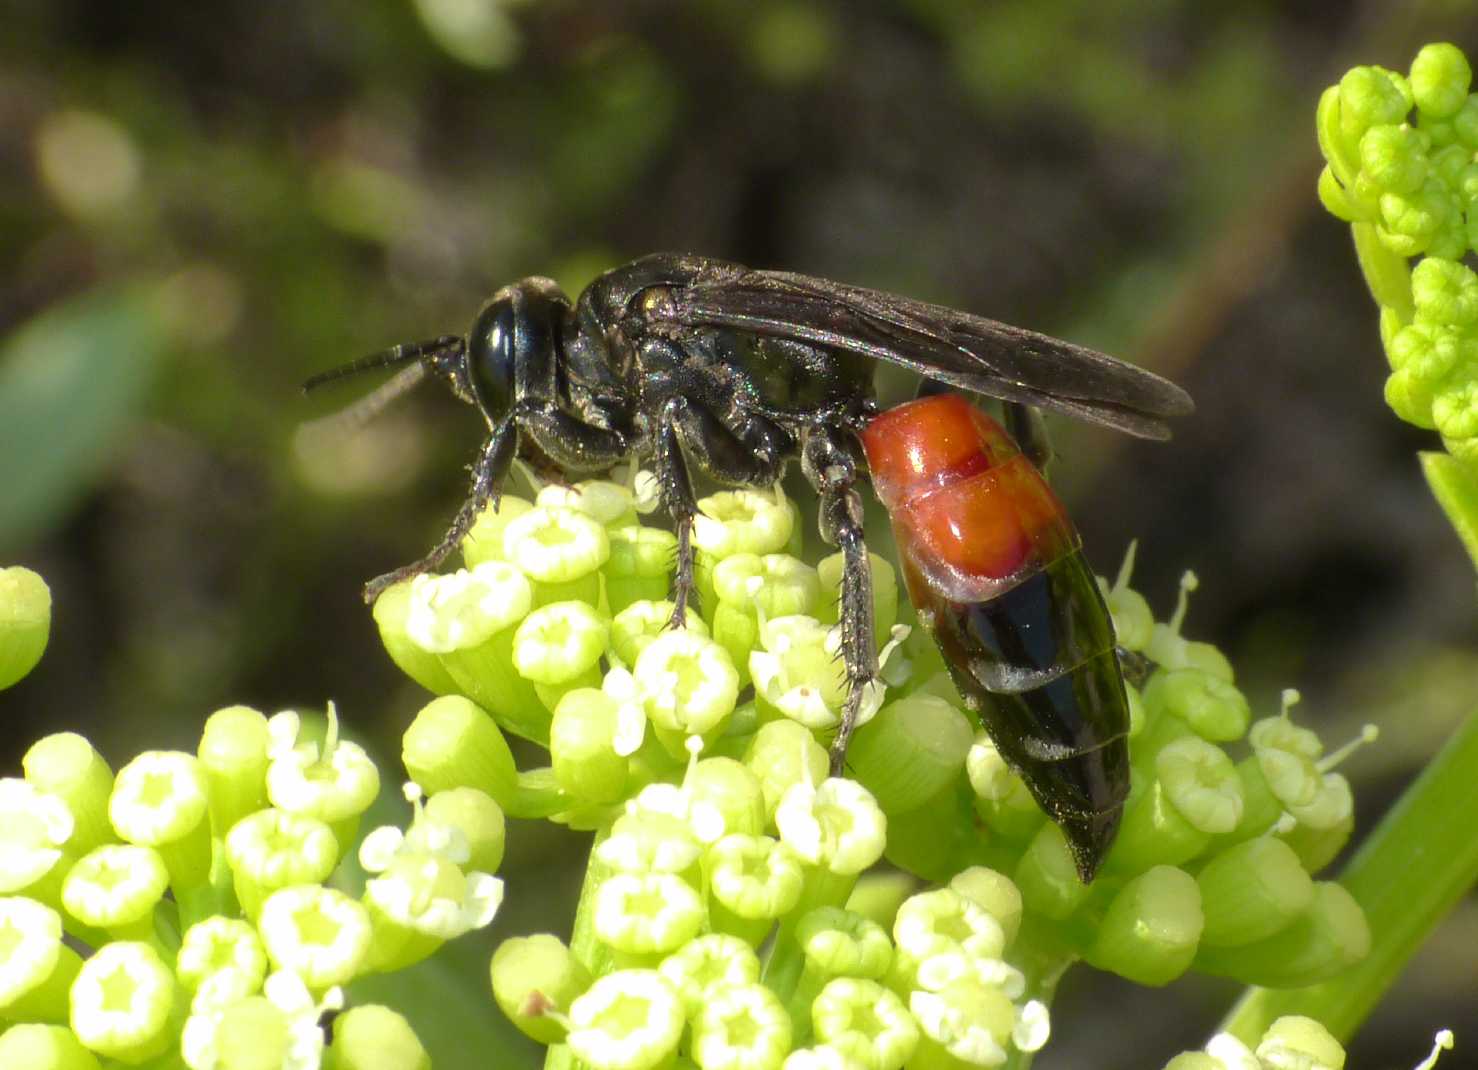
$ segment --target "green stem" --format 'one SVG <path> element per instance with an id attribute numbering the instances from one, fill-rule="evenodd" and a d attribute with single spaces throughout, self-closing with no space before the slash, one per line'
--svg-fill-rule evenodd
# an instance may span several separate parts
<path id="1" fill-rule="evenodd" d="M 1478 474 L 1451 455 L 1435 452 L 1424 452 L 1419 455 L 1425 476 L 1433 495 L 1448 517 L 1474 564 L 1478 567 Z"/>
<path id="2" fill-rule="evenodd" d="M 1026 985 L 1023 999 L 1037 999 L 1051 1010 L 1058 982 L 1079 956 L 1064 940 L 1060 925 L 1029 912 L 1023 915 L 1021 929 L 1009 949 L 1008 960 L 1025 975 Z M 1007 1060 L 999 1070 L 1030 1070 L 1035 1053 L 1020 1051 L 1013 1046 L 1008 1048 Z"/>
<path id="3" fill-rule="evenodd" d="M 1341 1043 L 1354 1033 L 1438 923 L 1478 880 L 1478 840 L 1470 828 L 1478 776 L 1478 714 L 1474 712 L 1374 829 L 1346 870 L 1341 881 L 1365 911 L 1373 937 L 1369 958 L 1331 981 L 1301 989 L 1248 989 L 1221 1026 L 1252 1046 L 1276 1018 L 1294 1013 L 1319 1019 Z"/>
<path id="4" fill-rule="evenodd" d="M 608 868 L 596 861 L 596 850 L 610 835 L 611 825 L 607 824 L 598 829 L 591 845 L 585 875 L 577 905 L 571 934 L 570 949 L 575 958 L 588 969 L 592 978 L 598 978 L 612 969 L 614 964 L 612 952 L 599 941 L 594 928 L 595 901 L 600 885 L 610 874 Z M 572 1070 L 580 1064 L 566 1044 L 555 1044 L 548 1049 L 543 1070 Z"/>

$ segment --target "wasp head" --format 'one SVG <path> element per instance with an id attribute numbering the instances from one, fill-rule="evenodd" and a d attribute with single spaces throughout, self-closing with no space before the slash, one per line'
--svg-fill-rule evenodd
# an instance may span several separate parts
<path id="1" fill-rule="evenodd" d="M 571 304 L 555 282 L 546 278 L 532 277 L 501 289 L 489 299 L 477 316 L 467 338 L 460 376 L 491 426 L 500 423 L 511 410 L 517 394 L 516 384 L 528 384 L 539 395 L 551 394 L 558 363 L 558 350 Z"/>

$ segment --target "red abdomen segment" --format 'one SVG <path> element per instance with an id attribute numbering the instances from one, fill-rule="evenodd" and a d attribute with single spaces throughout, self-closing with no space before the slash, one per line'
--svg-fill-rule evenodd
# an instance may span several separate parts
<path id="1" fill-rule="evenodd" d="M 1080 542 L 1058 499 L 1037 470 L 995 420 L 957 395 L 936 395 L 899 406 L 876 417 L 861 434 L 876 491 L 899 530 L 900 539 L 932 584 L 962 601 L 979 601 L 1017 582 L 1027 571 L 1043 568 L 1076 549 Z"/>
<path id="2" fill-rule="evenodd" d="M 920 621 L 938 645 L 959 692 L 1044 809 L 1063 830 L 1084 882 L 1091 879 L 1112 844 L 1129 787 L 1128 706 L 1108 610 L 1072 525 L 1053 492 L 999 424 L 958 396 L 940 395 L 905 404 L 877 417 L 861 434 L 877 493 L 891 515 L 905 583 Z"/>

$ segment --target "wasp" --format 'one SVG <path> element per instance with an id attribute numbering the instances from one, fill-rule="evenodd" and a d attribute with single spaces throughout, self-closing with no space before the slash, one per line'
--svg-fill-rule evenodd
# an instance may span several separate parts
<path id="1" fill-rule="evenodd" d="M 454 550 L 484 507 L 497 502 L 512 462 L 521 455 L 571 475 L 599 473 L 631 458 L 651 467 L 678 537 L 671 625 L 682 627 L 693 600 L 694 472 L 724 485 L 772 486 L 795 458 L 818 496 L 820 534 L 843 553 L 839 646 L 850 692 L 831 748 L 833 771 L 840 774 L 863 694 L 878 673 L 860 488 L 868 481 L 868 458 L 901 537 L 908 587 L 968 702 L 978 708 L 985 727 L 1068 837 L 1086 882 L 1112 839 L 1128 783 L 1125 689 L 1113 653 L 1112 627 L 1065 516 L 1031 462 L 988 417 L 957 399 L 884 413 L 876 399 L 872 375 L 878 361 L 909 368 L 937 386 L 999 399 L 1016 427 L 1037 409 L 1059 412 L 1145 438 L 1169 438 L 1168 420 L 1191 412 L 1191 398 L 1169 381 L 1079 345 L 945 307 L 805 275 L 759 270 L 701 256 L 657 253 L 605 272 L 572 301 L 548 278 L 532 277 L 500 289 L 481 307 L 468 333 L 403 344 L 313 377 L 304 389 L 367 370 L 400 367 L 396 376 L 349 411 L 366 417 L 428 375 L 481 412 L 489 432 L 472 466 L 472 487 L 445 536 L 424 558 L 367 583 L 367 602 L 395 582 L 434 568 Z M 1004 572 L 999 561 L 980 571 L 975 547 L 999 539 L 1001 519 L 986 519 L 976 490 L 929 491 L 977 468 L 994 472 L 997 502 L 1021 521 L 1033 551 Z M 930 557 L 934 522 L 956 531 L 956 552 Z M 1094 652 L 1089 662 L 1075 661 L 1077 646 Z"/>

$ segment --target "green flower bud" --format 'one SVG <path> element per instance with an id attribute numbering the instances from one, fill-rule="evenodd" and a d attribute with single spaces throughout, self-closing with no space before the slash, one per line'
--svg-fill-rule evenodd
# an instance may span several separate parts
<path id="1" fill-rule="evenodd" d="M 760 975 L 760 962 L 752 946 L 738 937 L 720 933 L 710 933 L 692 939 L 662 961 L 659 970 L 661 975 L 681 997 L 687 1018 L 696 1018 L 703 1006 L 719 992 L 731 988 L 745 986 L 758 982 Z"/>
<path id="2" fill-rule="evenodd" d="M 906 812 L 888 815 L 885 857 L 893 866 L 931 883 L 946 883 L 980 847 L 980 836 L 975 814 L 971 810 L 971 798 L 960 782 L 948 785 L 921 806 Z"/>
<path id="3" fill-rule="evenodd" d="M 1197 958 L 1197 969 L 1249 983 L 1272 987 L 1299 987 L 1320 982 L 1363 960 L 1370 949 L 1370 930 L 1364 914 L 1357 902 L 1340 885 L 1330 882 L 1315 882 L 1313 899 L 1308 909 L 1283 930 L 1266 939 L 1238 947 L 1204 948 Z"/>
<path id="4" fill-rule="evenodd" d="M 1414 256 L 1427 251 L 1437 236 L 1456 219 L 1460 218 L 1461 210 L 1452 195 L 1434 178 L 1429 177 L 1420 190 L 1412 194 L 1384 193 L 1378 198 L 1382 224 L 1379 230 L 1380 241 L 1390 250 L 1402 256 Z"/>
<path id="5" fill-rule="evenodd" d="M 857 875 L 881 858 L 886 842 L 886 818 L 868 790 L 854 781 L 840 778 L 828 778 L 816 786 L 806 781 L 792 785 L 778 804 L 774 817 L 781 841 L 805 861 L 839 875 Z"/>
<path id="6" fill-rule="evenodd" d="M 339 737 L 336 711 L 331 701 L 327 710 L 327 733 L 321 744 L 305 737 L 301 718 L 293 711 L 282 711 L 269 719 L 268 728 L 271 738 L 266 783 L 268 800 L 277 808 L 290 813 L 313 817 L 330 824 L 339 840 L 341 851 L 348 851 L 356 836 L 359 817 L 373 804 L 379 792 L 379 770 L 362 746 Z"/>
<path id="7" fill-rule="evenodd" d="M 1345 1062 L 1345 1051 L 1331 1033 L 1317 1020 L 1304 1016 L 1290 1015 L 1278 1018 L 1270 1025 L 1255 1049 L 1257 1058 L 1267 1070 L 1342 1070 Z"/>
<path id="8" fill-rule="evenodd" d="M 744 926 L 743 920 L 769 922 L 791 911 L 800 899 L 804 884 L 801 862 L 789 848 L 769 837 L 735 834 L 724 837 L 709 849 L 706 860 L 709 891 L 716 903 L 740 920 L 735 926 L 723 927 L 715 917 L 715 925 L 742 937 L 755 932 L 762 936 L 767 926 Z"/>
<path id="9" fill-rule="evenodd" d="M 1412 296 L 1418 319 L 1431 326 L 1469 327 L 1478 324 L 1478 275 L 1465 265 L 1454 261 L 1428 258 L 1421 261 L 1413 268 L 1411 278 Z"/>
<path id="10" fill-rule="evenodd" d="M 81 853 L 116 839 L 106 813 L 114 782 L 113 774 L 107 763 L 86 738 L 74 733 L 59 733 L 44 737 L 29 748 L 22 759 L 25 781 L 46 795 L 63 803 L 72 820 L 71 836 L 66 842 L 70 852 Z"/>
<path id="11" fill-rule="evenodd" d="M 791 1047 L 792 1029 L 790 1017 L 776 996 L 764 985 L 754 983 L 721 988 L 705 1001 L 693 1022 L 691 1048 L 693 1058 L 703 1070 L 779 1070 Z"/>
<path id="12" fill-rule="evenodd" d="M 1110 588 L 1101 577 L 1098 581 L 1112 618 L 1118 645 L 1130 651 L 1142 651 L 1149 642 L 1154 628 L 1153 614 L 1145 598 L 1129 586 L 1133 571 L 1138 541 L 1131 540 L 1114 584 Z"/>
<path id="13" fill-rule="evenodd" d="M 674 606 L 670 601 L 638 601 L 632 603 L 616 615 L 611 626 L 611 647 L 624 666 L 633 666 L 648 645 L 667 630 Z M 702 619 L 693 614 L 688 614 L 684 630 L 699 637 L 709 637 L 709 629 Z"/>
<path id="14" fill-rule="evenodd" d="M 14 778 L 0 778 L 0 894 L 27 891 L 34 895 L 42 895 L 37 883 L 47 881 L 49 898 L 56 898 L 64 868 L 62 847 L 68 843 L 75 827 L 72 815 L 62 800 L 40 791 L 29 782 Z"/>
<path id="15" fill-rule="evenodd" d="M 1169 866 L 1156 866 L 1128 882 L 1113 898 L 1086 958 L 1094 965 L 1143 985 L 1162 986 L 1183 973 L 1193 960 L 1204 925 L 1200 893 L 1196 881 L 1183 871 Z"/>
<path id="16" fill-rule="evenodd" d="M 1064 920 L 1076 911 L 1086 897 L 1088 888 L 1081 883 L 1073 858 L 1061 830 L 1054 823 L 1044 823 L 1022 856 L 1013 878 L 1020 891 L 1026 908 L 1053 920 Z"/>
<path id="17" fill-rule="evenodd" d="M 361 973 L 370 953 L 372 928 L 369 914 L 362 904 L 339 891 L 317 885 L 299 885 L 278 890 L 264 901 L 257 922 L 262 941 L 274 966 L 297 974 L 308 987 L 319 991 L 347 983 Z"/>
<path id="18" fill-rule="evenodd" d="M 749 670 L 755 686 L 757 704 L 763 715 L 785 716 L 814 731 L 831 729 L 837 726 L 848 692 L 844 666 L 837 656 L 837 635 L 812 617 L 792 616 L 767 622 L 760 635 L 764 649 L 752 651 L 749 658 Z"/>
<path id="19" fill-rule="evenodd" d="M 955 875 L 949 883 L 949 888 L 983 908 L 1001 927 L 1006 948 L 1011 946 L 1019 929 L 1023 910 L 1022 895 L 1010 877 L 984 866 L 973 866 Z"/>
<path id="20" fill-rule="evenodd" d="M 887 933 L 877 923 L 850 911 L 831 907 L 822 907 L 809 912 L 800 919 L 796 929 L 796 940 L 805 954 L 808 969 L 818 972 L 826 980 L 841 976 L 878 980 L 885 977 L 892 963 L 893 949 Z"/>
<path id="21" fill-rule="evenodd" d="M 112 827 L 124 841 L 156 849 L 169 870 L 171 886 L 178 892 L 206 884 L 211 864 L 211 837 L 208 816 L 208 784 L 198 761 L 188 753 L 164 751 L 145 751 L 118 772 L 107 808 Z"/>
<path id="22" fill-rule="evenodd" d="M 424 706 L 402 737 L 402 758 L 408 774 L 425 792 L 434 793 L 453 788 L 470 787 L 484 792 L 505 808 L 509 807 L 517 788 L 517 771 L 508 744 L 492 719 L 473 703 L 459 696 L 443 696 Z"/>
<path id="23" fill-rule="evenodd" d="M 1354 140 L 1372 125 L 1401 122 L 1413 105 L 1412 90 L 1405 78 L 1395 72 L 1375 66 L 1360 66 L 1348 71 L 1339 83 L 1341 121 L 1347 136 Z"/>
<path id="24" fill-rule="evenodd" d="M 654 1070 L 669 1060 L 677 1048 L 685 1022 L 681 1000 L 671 986 L 656 970 L 619 970 L 600 978 L 573 1003 L 569 1016 L 571 1024 L 567 1042 L 574 1054 L 594 1070 Z"/>
<path id="25" fill-rule="evenodd" d="M 1208 862 L 1197 876 L 1206 920 L 1202 941 L 1207 947 L 1234 946 L 1253 942 L 1275 935 L 1308 909 L 1313 897 L 1314 885 L 1293 850 L 1275 838 L 1259 837 L 1229 848 Z"/>
<path id="26" fill-rule="evenodd" d="M 638 807 L 629 810 L 614 822 L 610 834 L 596 847 L 595 858 L 614 871 L 637 874 L 652 873 L 683 874 L 698 862 L 703 852 L 703 847 L 689 824 L 674 814 Z"/>
<path id="27" fill-rule="evenodd" d="M 975 735 L 971 722 L 962 712 L 937 696 L 914 694 L 883 706 L 874 718 L 856 731 L 846 757 L 854 777 L 871 791 L 885 814 L 901 813 L 918 807 L 958 778 L 964 767 Z"/>
<path id="28" fill-rule="evenodd" d="M 20 566 L 0 569 L 0 690 L 10 687 L 28 674 L 39 661 L 46 648 L 51 618 L 51 594 L 43 579 L 33 571 Z"/>
<path id="29" fill-rule="evenodd" d="M 492 874 L 498 871 L 504 855 L 506 826 L 503 810 L 490 795 L 473 787 L 458 787 L 435 792 L 425 802 L 424 815 L 428 821 L 454 828 L 462 835 L 468 846 L 467 869 Z"/>
<path id="30" fill-rule="evenodd" d="M 11 1020 L 66 1021 L 69 990 L 82 965 L 77 953 L 63 943 L 62 920 L 56 911 L 34 900 L 23 897 L 0 897 L 0 1015 Z"/>
<path id="31" fill-rule="evenodd" d="M 266 778 L 270 740 L 267 718 L 258 711 L 244 706 L 233 706 L 216 711 L 207 719 L 196 754 L 207 780 L 212 835 L 222 838 L 237 821 L 267 805 Z"/>
<path id="32" fill-rule="evenodd" d="M 628 756 L 617 749 L 617 740 L 621 733 L 621 705 L 599 689 L 580 688 L 564 694 L 555 710 L 550 732 L 550 754 L 555 776 L 561 786 L 574 797 L 586 802 L 611 803 L 624 797 L 628 778 Z"/>
<path id="33" fill-rule="evenodd" d="M 114 844 L 101 846 L 83 856 L 69 871 L 62 886 L 62 901 L 68 913 L 82 924 L 107 931 L 115 939 L 148 941 L 154 938 L 154 911 L 168 887 L 168 873 L 158 853 L 147 847 Z"/>
<path id="34" fill-rule="evenodd" d="M 924 1064 L 964 1067 L 1000 1066 L 1008 1061 L 1008 1045 L 1022 1052 L 1034 1052 L 1045 1045 L 1050 1035 L 1050 1018 L 1045 1004 L 1033 1000 L 1018 1008 L 1012 1003 L 1009 993 L 997 985 L 963 976 L 944 985 L 911 992 L 909 1005 L 923 1033 L 919 1054 Z"/>
<path id="35" fill-rule="evenodd" d="M 683 789 L 689 797 L 689 816 L 703 841 L 709 844 L 728 834 L 759 835 L 767 825 L 763 789 L 754 774 L 740 762 L 723 756 L 698 761 L 684 778 Z"/>
<path id="36" fill-rule="evenodd" d="M 1009 765 L 987 733 L 981 731 L 976 734 L 966 758 L 966 772 L 974 796 L 976 812 L 995 835 L 1012 842 L 1024 841 L 1035 832 L 1045 819 L 1021 777 Z"/>
<path id="37" fill-rule="evenodd" d="M 1005 951 L 1006 937 L 1002 925 L 980 905 L 953 889 L 943 888 L 913 895 L 901 905 L 894 923 L 893 937 L 901 964 L 907 970 L 937 955 L 958 952 L 972 959 L 999 959 Z"/>
<path id="38" fill-rule="evenodd" d="M 215 915 L 193 925 L 184 933 L 176 960 L 175 972 L 185 989 L 192 994 L 204 992 L 206 1000 L 215 1006 L 260 992 L 267 970 L 267 956 L 256 929 L 246 921 Z"/>
<path id="39" fill-rule="evenodd" d="M 596 604 L 599 587 L 598 570 L 609 559 L 610 547 L 607 531 L 600 523 L 583 513 L 566 508 L 536 508 L 510 522 L 504 530 L 504 554 L 507 561 L 514 565 L 534 582 L 535 604 L 574 599 Z"/>
<path id="40" fill-rule="evenodd" d="M 1162 747 L 1155 759 L 1156 779 L 1145 788 L 1131 793 L 1121 828 L 1105 866 L 1116 873 L 1137 872 L 1156 864 L 1177 865 L 1197 856 L 1210 844 L 1213 835 L 1230 833 L 1236 828 L 1242 812 L 1241 779 L 1228 757 L 1220 749 L 1196 736 L 1187 736 Z"/>
<path id="41" fill-rule="evenodd" d="M 1414 194 L 1421 189 L 1428 175 L 1427 157 L 1420 135 L 1411 126 L 1403 125 L 1381 125 L 1370 128 L 1359 141 L 1359 155 L 1363 174 L 1380 190 L 1407 195 Z"/>
<path id="42" fill-rule="evenodd" d="M 514 669 L 512 653 L 515 626 L 527 616 L 533 604 L 533 588 L 525 575 L 507 562 L 492 561 L 445 576 L 418 576 L 413 580 L 405 630 L 419 648 L 436 654 L 460 691 L 489 711 L 507 729 L 541 743 L 547 742 L 548 716 L 530 683 Z"/>
<path id="43" fill-rule="evenodd" d="M 449 694 L 458 692 L 459 686 L 436 653 L 427 649 L 414 640 L 408 630 L 412 607 L 413 589 L 425 587 L 427 581 L 415 582 L 422 579 L 418 576 L 394 584 L 384 590 L 375 601 L 372 610 L 382 643 L 393 662 L 409 677 L 433 694 Z"/>
<path id="44" fill-rule="evenodd" d="M 716 731 L 736 707 L 739 683 L 738 676 L 726 651 L 716 643 L 687 630 L 665 632 L 649 643 L 637 658 L 632 674 L 647 715 L 658 728 L 683 735 L 703 735 Z"/>
<path id="45" fill-rule="evenodd" d="M 402 1015 L 388 1007 L 371 1004 L 353 1007 L 333 1019 L 333 1042 L 329 1051 L 328 1070 L 431 1070 L 431 1059 L 409 1023 Z"/>
<path id="46" fill-rule="evenodd" d="M 607 600 L 612 612 L 618 614 L 637 602 L 663 600 L 668 592 L 675 558 L 677 541 L 675 534 L 659 528 L 633 525 L 609 530 L 610 556 L 603 568 Z"/>
<path id="47" fill-rule="evenodd" d="M 578 996 L 591 985 L 590 973 L 565 944 L 553 935 L 538 934 L 505 940 L 494 953 L 490 967 L 492 989 L 496 1001 L 510 1021 L 523 1033 L 542 1044 L 556 1044 L 564 1039 L 567 1029 L 562 1019 Z"/>
<path id="48" fill-rule="evenodd" d="M 671 873 L 617 873 L 600 884 L 596 897 L 593 922 L 596 935 L 613 949 L 630 954 L 670 953 L 698 933 L 705 919 L 702 900 L 692 886 Z"/>
<path id="49" fill-rule="evenodd" d="M 629 488 L 621 484 L 605 480 L 586 480 L 571 486 L 549 484 L 540 489 L 536 498 L 536 507 L 548 509 L 569 509 L 584 514 L 608 529 L 628 527 L 637 523 L 637 515 L 633 493 Z"/>
<path id="50" fill-rule="evenodd" d="M 1228 1070 L 1227 1065 L 1205 1052 L 1183 1052 L 1171 1058 L 1165 1065 L 1164 1070 Z"/>
<path id="51" fill-rule="evenodd" d="M 1467 99 L 1472 78 L 1472 70 L 1462 51 L 1451 43 L 1433 43 L 1423 47 L 1412 62 L 1409 83 L 1413 99 L 1425 118 L 1441 119 L 1455 116 Z"/>
<path id="52" fill-rule="evenodd" d="M 868 552 L 868 565 L 872 580 L 872 593 L 874 617 L 874 637 L 879 647 L 886 642 L 890 628 L 897 620 L 899 604 L 899 591 L 895 572 L 891 563 L 884 557 Z M 839 621 L 840 589 L 844 565 L 844 555 L 839 552 L 821 559 L 817 567 L 817 576 L 820 582 L 820 602 L 815 614 L 824 624 L 833 625 Z"/>
<path id="53" fill-rule="evenodd" d="M 298 884 L 315 884 L 328 879 L 340 860 L 340 844 L 331 827 L 319 819 L 270 808 L 244 817 L 228 833 L 225 840 L 226 859 L 231 869 L 238 900 L 247 917 L 256 917 L 265 898 L 279 889 Z"/>
<path id="54" fill-rule="evenodd" d="M 890 931 L 901 904 L 915 891 L 917 883 L 911 874 L 905 872 L 887 871 L 875 871 L 860 875 L 857 882 L 844 905 L 846 910 L 876 923 L 886 931 Z"/>
<path id="55" fill-rule="evenodd" d="M 198 998 L 180 1033 L 180 1056 L 190 1067 L 221 1067 L 248 1068 L 322 1065 L 326 1037 L 319 1023 L 325 1014 L 343 1009 L 342 991 L 334 987 L 321 1000 L 316 1002 L 301 978 L 291 971 L 280 970 L 265 979 L 262 996 L 250 995 L 221 1007 L 202 1005 Z"/>
<path id="56" fill-rule="evenodd" d="M 751 490 L 724 491 L 701 499 L 693 527 L 693 544 L 716 561 L 740 553 L 769 554 L 782 552 L 790 538 L 794 524 L 793 515 L 783 496 Z"/>
<path id="57" fill-rule="evenodd" d="M 509 523 L 534 509 L 533 503 L 516 496 L 504 494 L 496 507 L 490 502 L 478 515 L 461 544 L 460 548 L 466 565 L 470 569 L 487 561 L 505 559 L 503 546 L 504 534 Z"/>
<path id="58" fill-rule="evenodd" d="M 585 675 L 597 667 L 609 637 L 607 622 L 593 607 L 583 602 L 571 601 L 545 605 L 534 611 L 519 625 L 514 639 L 513 658 L 520 675 L 537 683 L 561 684 Z"/>
<path id="59" fill-rule="evenodd" d="M 100 1064 L 96 1056 L 85 1048 L 72 1032 L 63 1026 L 39 1024 L 16 1024 L 0 1033 L 0 1065 L 18 1070 L 100 1070 Z"/>
<path id="60" fill-rule="evenodd" d="M 71 989 L 70 1027 L 80 1042 L 98 1055 L 134 1065 L 163 1053 L 174 1039 L 170 1027 L 176 984 L 173 974 L 150 944 L 117 942 L 104 945 L 85 961 Z"/>
<path id="61" fill-rule="evenodd" d="M 867 1066 L 883 1070 L 899 1070 L 913 1054 L 919 1040 L 919 1027 L 895 992 L 874 981 L 854 978 L 837 978 L 826 985 L 813 1002 L 811 1010 L 814 1032 L 819 1040 L 845 1048 L 854 1048 Z"/>
<path id="62" fill-rule="evenodd" d="M 792 786 L 800 782 L 816 783 L 826 777 L 828 766 L 827 752 L 807 729 L 789 719 L 762 724 L 750 744 L 744 761 L 759 781 L 764 795 L 767 819 L 772 820 L 781 800 Z"/>
<path id="63" fill-rule="evenodd" d="M 725 558 L 715 565 L 713 573 L 714 591 L 720 602 L 743 608 L 752 616 L 756 607 L 769 618 L 809 614 L 815 610 L 820 599 L 821 588 L 816 569 L 787 554 L 770 554 L 738 553 Z"/>
<path id="64" fill-rule="evenodd" d="M 1246 733 L 1250 716 L 1250 709 L 1244 695 L 1230 683 L 1198 669 L 1184 668 L 1169 671 L 1159 670 L 1151 678 L 1144 689 L 1143 698 L 1149 715 L 1170 714 L 1183 720 L 1203 739 L 1219 742 L 1239 739 Z"/>

